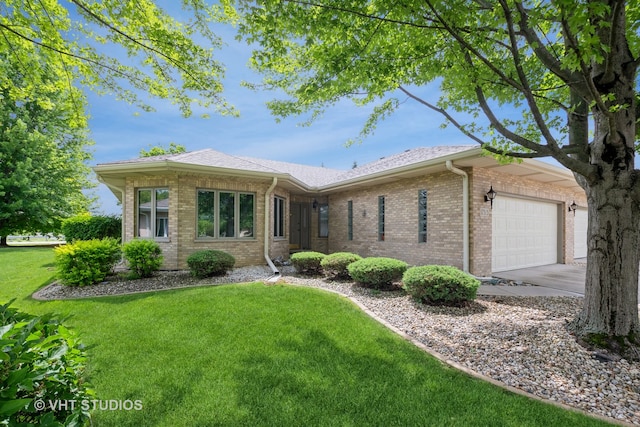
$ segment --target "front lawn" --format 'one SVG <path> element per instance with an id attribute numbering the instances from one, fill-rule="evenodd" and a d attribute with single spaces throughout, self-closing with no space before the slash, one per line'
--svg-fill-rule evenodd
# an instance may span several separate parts
<path id="1" fill-rule="evenodd" d="M 374 321 L 348 300 L 321 290 L 282 285 L 247 284 L 185 289 L 117 297 L 70 301 L 39 302 L 28 298 L 31 293 L 52 279 L 53 250 L 44 248 L 2 248 L 0 252 L 0 303 L 16 297 L 15 306 L 32 313 L 54 312 L 72 316 L 66 323 L 74 328 L 89 347 L 89 376 L 100 400 L 141 401 L 142 410 L 100 410 L 94 412 L 94 426 L 287 426 L 292 425 L 407 426 L 589 426 L 606 424 L 597 420 L 519 396 L 470 377 L 442 364 Z"/>

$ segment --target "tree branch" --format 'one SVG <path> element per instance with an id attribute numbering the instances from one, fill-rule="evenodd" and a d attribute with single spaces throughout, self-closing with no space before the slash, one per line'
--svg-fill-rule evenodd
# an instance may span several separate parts
<path id="1" fill-rule="evenodd" d="M 144 81 L 132 75 L 125 73 L 118 69 L 105 64 L 87 57 L 82 56 L 69 52 L 63 51 L 47 44 L 39 42 L 1 23 L 0 24 L 0 29 L 4 29 L 23 39 L 36 45 L 60 54 L 66 56 L 77 59 L 81 61 L 89 63 L 108 70 L 129 80 L 137 82 L 140 84 L 144 85 Z"/>
<path id="2" fill-rule="evenodd" d="M 481 145 L 486 145 L 487 143 L 474 134 L 465 129 L 449 112 L 418 97 L 404 88 L 401 84 L 397 88 L 408 96 L 423 105 L 437 112 L 442 115 L 452 124 L 465 135 Z"/>
<path id="3" fill-rule="evenodd" d="M 518 76 L 522 86 L 522 91 L 536 123 L 547 143 L 547 147 L 553 152 L 560 155 L 558 143 L 549 130 L 543 117 L 533 94 L 526 75 L 522 67 L 522 61 L 518 49 L 518 45 L 515 33 L 514 26 L 513 17 L 507 5 L 504 0 L 499 0 L 503 10 L 507 26 L 508 33 L 511 45 L 511 53 Z"/>

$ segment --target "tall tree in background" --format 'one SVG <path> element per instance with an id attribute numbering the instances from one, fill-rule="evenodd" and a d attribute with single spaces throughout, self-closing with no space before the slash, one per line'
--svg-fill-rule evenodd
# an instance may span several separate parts
<path id="1" fill-rule="evenodd" d="M 9 86 L 0 85 L 0 246 L 6 245 L 6 236 L 10 234 L 59 231 L 61 222 L 65 218 L 89 210 L 90 201 L 81 190 L 92 187 L 87 178 L 90 170 L 86 163 L 90 157 L 85 148 L 92 143 L 87 138 L 86 117 L 77 114 L 77 104 L 83 102 L 83 97 L 74 87 L 69 90 L 57 90 L 54 83 L 43 75 L 38 101 L 33 100 L 13 101 L 9 93 L 22 85 L 21 75 L 6 57 L 0 57 L 0 67 L 5 78 L 14 83 Z"/>
<path id="2" fill-rule="evenodd" d="M 184 145 L 171 142 L 167 148 L 160 145 L 154 146 L 149 145 L 149 150 L 141 149 L 139 153 L 140 157 L 152 157 L 161 155 L 186 153 L 186 148 Z"/>
<path id="3" fill-rule="evenodd" d="M 571 325 L 580 336 L 600 335 L 636 343 L 640 333 L 638 314 L 638 278 L 640 226 L 640 173 L 634 166 L 634 155 L 638 148 L 636 139 L 640 3 L 609 0 L 553 0 L 548 2 L 503 0 L 445 0 L 399 1 L 287 0 L 229 1 L 242 19 L 239 28 L 241 36 L 256 47 L 252 57 L 253 66 L 265 75 L 264 87 L 282 89 L 290 98 L 271 102 L 270 107 L 279 116 L 309 114 L 311 121 L 327 107 L 346 97 L 359 105 L 375 103 L 372 115 L 362 130 L 362 138 L 374 130 L 375 124 L 400 106 L 398 96 L 411 98 L 440 115 L 487 150 L 500 157 L 530 158 L 550 156 L 572 171 L 588 197 L 588 261 L 584 308 Z M 439 85 L 439 99 L 428 99 L 432 85 Z"/>
<path id="4" fill-rule="evenodd" d="M 0 107 L 2 111 L 0 162 L 0 235 L 25 231 L 48 231 L 64 216 L 87 208 L 79 189 L 86 184 L 86 126 L 85 95 L 76 88 L 91 89 L 101 94 L 110 94 L 147 110 L 153 109 L 149 104 L 152 98 L 169 99 L 178 106 L 185 117 L 191 115 L 195 105 L 224 114 L 237 113 L 221 96 L 223 68 L 214 58 L 213 51 L 223 43 L 211 30 L 211 24 L 220 17 L 217 6 L 208 6 L 204 0 L 182 0 L 181 22 L 173 18 L 151 0 L 72 0 L 65 2 L 54 0 L 7 0 L 0 3 Z"/>

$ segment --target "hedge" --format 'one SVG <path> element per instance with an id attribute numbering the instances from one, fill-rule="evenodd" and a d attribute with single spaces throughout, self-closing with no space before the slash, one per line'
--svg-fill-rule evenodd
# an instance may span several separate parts
<path id="1" fill-rule="evenodd" d="M 225 252 L 217 250 L 203 250 L 192 253 L 187 259 L 187 263 L 189 267 L 191 274 L 196 277 L 202 278 L 217 275 L 223 275 L 235 265 L 235 258 L 231 255 Z"/>
<path id="2" fill-rule="evenodd" d="M 67 242 L 72 242 L 78 240 L 84 240 L 101 239 L 109 237 L 119 240 L 121 239 L 122 221 L 120 217 L 116 216 L 92 216 L 87 214 L 73 217 L 64 220 L 61 227 L 61 231 L 64 235 Z"/>
<path id="3" fill-rule="evenodd" d="M 352 279 L 366 286 L 381 289 L 389 286 L 395 282 L 400 281 L 404 272 L 408 269 L 408 264 L 402 261 L 396 259 L 383 257 L 370 257 L 349 264 L 347 268 Z"/>
<path id="4" fill-rule="evenodd" d="M 402 280 L 404 289 L 415 298 L 427 304 L 450 305 L 458 305 L 464 302 L 474 300 L 481 282 L 472 276 L 452 266 L 432 265 L 428 266 L 412 267 L 405 272 Z"/>
<path id="5" fill-rule="evenodd" d="M 337 252 L 328 255 L 322 259 L 321 264 L 322 269 L 325 275 L 340 279 L 350 278 L 349 273 L 347 269 L 348 265 L 362 259 L 359 255 L 348 252 Z"/>

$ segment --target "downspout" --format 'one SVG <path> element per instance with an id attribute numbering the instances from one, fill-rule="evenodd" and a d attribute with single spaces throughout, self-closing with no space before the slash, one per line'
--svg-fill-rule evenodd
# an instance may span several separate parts
<path id="1" fill-rule="evenodd" d="M 269 253 L 269 241 L 270 207 L 270 195 L 272 191 L 273 191 L 277 184 L 277 177 L 273 177 L 273 181 L 271 185 L 267 190 L 265 194 L 264 224 L 264 257 L 267 263 L 275 275 L 279 275 L 280 273 L 277 268 L 273 263 L 270 258 Z"/>
<path id="2" fill-rule="evenodd" d="M 463 257 L 463 270 L 469 274 L 469 200 L 469 183 L 468 174 L 464 171 L 454 166 L 451 160 L 446 160 L 446 168 L 450 171 L 458 175 L 462 176 L 463 180 Z"/>

